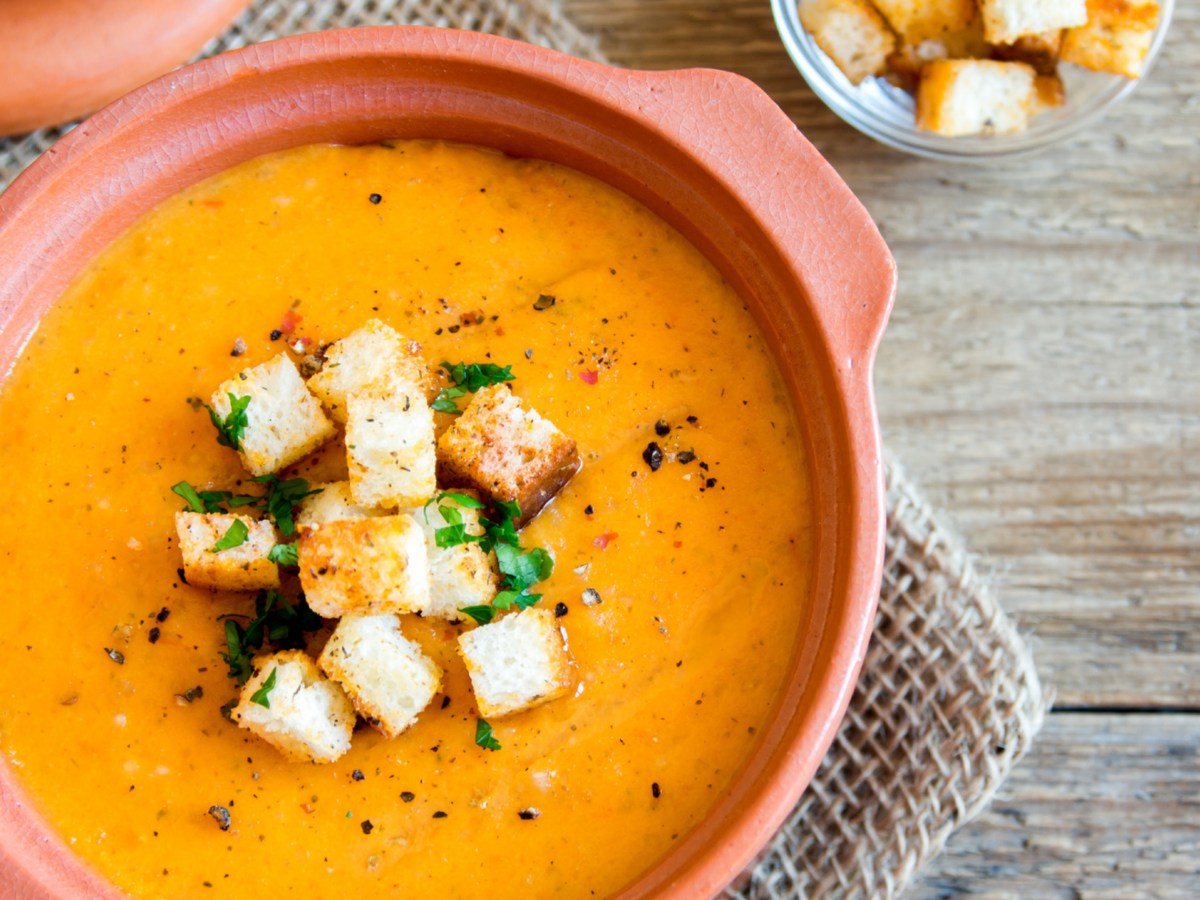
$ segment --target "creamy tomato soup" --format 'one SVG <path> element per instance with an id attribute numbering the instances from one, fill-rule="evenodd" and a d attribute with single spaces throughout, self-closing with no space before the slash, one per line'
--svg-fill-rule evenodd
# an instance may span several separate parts
<path id="1" fill-rule="evenodd" d="M 0 722 L 4 752 L 39 809 L 76 853 L 123 890 L 138 897 L 289 896 L 589 897 L 614 893 L 651 865 L 704 816 L 747 758 L 774 704 L 808 590 L 812 522 L 798 424 L 753 319 L 734 292 L 683 237 L 629 197 L 569 169 L 464 146 L 404 141 L 383 147 L 306 147 L 251 161 L 161 204 L 97 259 L 44 319 L 0 392 L 4 437 L 0 452 L 0 548 L 7 582 L 0 642 Z M 228 488 L 245 475 L 235 454 L 219 445 L 201 399 L 227 378 L 296 344 L 335 339 L 376 317 L 421 343 L 427 359 L 512 365 L 514 391 L 578 442 L 583 469 L 523 533 L 524 545 L 546 547 L 557 561 L 540 605 L 562 606 L 579 682 L 577 694 L 493 723 L 500 751 L 476 745 L 473 696 L 453 639 L 465 627 L 405 616 L 403 630 L 446 670 L 444 689 L 413 727 L 393 740 L 360 728 L 347 755 L 329 765 L 294 763 L 225 719 L 220 708 L 238 691 L 222 659 L 224 614 L 252 615 L 254 595 L 207 592 L 182 583 L 173 515 L 183 506 L 169 486 L 184 479 L 202 488 Z M 344 477 L 344 453 L 330 451 L 288 471 L 314 478 Z M 229 831 L 207 812 L 216 804 L 230 811 Z M 651 441 L 663 454 L 656 471 L 648 462 Z"/>

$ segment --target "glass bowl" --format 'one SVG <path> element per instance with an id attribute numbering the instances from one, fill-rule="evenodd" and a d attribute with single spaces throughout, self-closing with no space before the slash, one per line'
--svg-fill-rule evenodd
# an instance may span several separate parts
<path id="1" fill-rule="evenodd" d="M 1137 87 L 1139 81 L 1112 74 L 1093 72 L 1064 62 L 1058 69 L 1066 92 L 1066 104 L 1042 112 L 1031 119 L 1027 130 L 1012 135 L 948 137 L 916 129 L 913 96 L 882 78 L 870 77 L 854 86 L 819 47 L 802 25 L 798 13 L 799 0 L 770 0 L 776 25 L 787 52 L 810 87 L 839 117 L 863 133 L 893 148 L 929 158 L 957 161 L 978 161 L 1031 154 L 1073 135 L 1094 122 Z M 1161 49 L 1173 12 L 1174 0 L 1160 0 L 1159 21 L 1144 63 L 1143 80 Z"/>

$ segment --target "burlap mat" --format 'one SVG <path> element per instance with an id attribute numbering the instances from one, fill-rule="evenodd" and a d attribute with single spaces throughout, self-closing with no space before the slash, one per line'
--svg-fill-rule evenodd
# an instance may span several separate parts
<path id="1" fill-rule="evenodd" d="M 1048 698 L 1043 694 L 1029 648 L 973 571 L 962 544 L 928 507 L 891 459 L 887 464 L 888 529 L 886 563 L 873 642 L 847 716 L 809 791 L 759 861 L 726 895 L 730 898 L 837 897 L 895 897 L 957 828 L 979 813 L 1040 729 Z M 337 27 L 390 23 L 444 26 L 492 32 L 603 61 L 597 43 L 571 24 L 552 0 L 260 0 L 203 50 L 202 56 L 285 35 Z M 61 128 L 0 141 L 0 190 L 64 132 Z"/>

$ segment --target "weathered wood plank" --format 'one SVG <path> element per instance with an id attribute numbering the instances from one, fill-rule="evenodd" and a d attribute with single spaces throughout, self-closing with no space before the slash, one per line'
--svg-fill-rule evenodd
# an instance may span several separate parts
<path id="1" fill-rule="evenodd" d="M 941 855 L 932 862 L 910 891 L 911 900 L 934 900 L 962 896 L 990 898 L 1195 898 L 1200 891 L 1200 767 L 1197 762 L 1200 715 L 1120 715 L 1060 713 L 1051 715 L 1035 747 L 982 816 L 953 835 Z"/>
<path id="2" fill-rule="evenodd" d="M 898 244 L 894 246 L 902 274 L 901 295 L 878 362 L 877 383 L 885 439 L 921 483 L 930 499 L 950 513 L 994 575 L 999 598 L 1036 635 L 1039 667 L 1064 704 L 1200 706 L 1200 486 L 1200 260 L 1194 247 L 1156 245 L 1131 251 L 1119 243 L 1055 248 L 1053 255 L 1034 245 Z M 1003 258 L 1004 273 L 987 258 L 991 252 Z"/>

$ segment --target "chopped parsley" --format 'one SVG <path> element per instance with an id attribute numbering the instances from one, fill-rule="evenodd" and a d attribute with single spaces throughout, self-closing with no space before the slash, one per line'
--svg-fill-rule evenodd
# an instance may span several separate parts
<path id="1" fill-rule="evenodd" d="M 289 544 L 277 544 L 272 547 L 268 554 L 268 559 L 275 564 L 282 566 L 298 566 L 298 555 L 297 546 L 294 542 Z"/>
<path id="2" fill-rule="evenodd" d="M 514 380 L 516 376 L 511 371 L 511 365 L 502 367 L 491 363 L 469 363 L 461 362 L 454 365 L 444 360 L 440 365 L 447 373 L 454 385 L 442 389 L 430 406 L 437 411 L 455 414 L 460 412 L 455 401 L 466 394 L 475 392 L 486 386 L 492 385 Z"/>
<path id="3" fill-rule="evenodd" d="M 275 475 L 255 476 L 252 481 L 266 486 L 266 494 L 261 496 L 237 494 L 227 491 L 199 491 L 185 480 L 172 485 L 171 490 L 184 499 L 191 511 L 199 513 L 225 513 L 237 508 L 247 507 L 263 510 L 272 518 L 284 536 L 295 534 L 294 507 L 305 498 L 320 493 L 322 489 L 310 489 L 308 480 L 301 478 L 281 480 Z"/>
<path id="4" fill-rule="evenodd" d="M 277 590 L 261 591 L 255 600 L 255 616 L 244 627 L 231 617 L 225 620 L 226 651 L 221 654 L 228 667 L 228 675 L 243 685 L 252 673 L 251 657 L 268 641 L 277 649 L 302 649 L 305 645 L 305 634 L 319 629 L 324 621 L 309 608 L 303 596 L 293 603 Z"/>
<path id="5" fill-rule="evenodd" d="M 235 519 L 224 534 L 208 552 L 215 553 L 240 546 L 249 538 L 249 528 L 242 519 Z"/>
<path id="6" fill-rule="evenodd" d="M 533 548 L 524 552 L 507 544 L 498 544 L 495 549 L 499 569 L 502 575 L 501 589 L 491 603 L 496 609 L 507 609 L 514 606 L 522 610 L 537 603 L 542 595 L 529 593 L 529 587 L 548 578 L 553 570 L 553 559 L 544 548 Z"/>
<path id="7" fill-rule="evenodd" d="M 218 433 L 217 441 L 220 445 L 229 447 L 236 451 L 240 451 L 245 429 L 248 423 L 246 410 L 251 398 L 247 395 L 239 397 L 231 393 L 227 393 L 230 403 L 230 411 L 223 419 L 212 406 L 204 404 L 209 413 L 212 422 Z"/>
<path id="8" fill-rule="evenodd" d="M 271 671 L 258 690 L 253 693 L 250 701 L 269 709 L 270 707 L 269 694 L 275 688 L 277 667 L 273 667 Z"/>
<path id="9" fill-rule="evenodd" d="M 494 751 L 501 749 L 501 745 L 494 735 L 492 726 L 481 718 L 477 720 L 475 739 L 475 743 L 482 748 Z"/>
<path id="10" fill-rule="evenodd" d="M 231 509 L 256 504 L 262 498 L 246 495 L 236 495 L 229 491 L 199 491 L 186 481 L 181 481 L 171 486 L 171 490 L 183 498 L 188 504 L 191 511 L 199 513 L 211 513 L 226 512 Z"/>
<path id="11" fill-rule="evenodd" d="M 451 541 L 460 535 L 453 524 L 446 528 L 436 530 L 435 537 L 439 546 L 450 546 L 477 540 L 484 552 L 495 552 L 501 577 L 500 589 L 489 606 L 472 606 L 459 609 L 480 624 L 486 624 L 494 618 L 496 610 L 515 608 L 522 610 L 535 605 L 543 595 L 531 593 L 529 589 L 536 584 L 549 578 L 553 570 L 553 558 L 543 547 L 522 550 L 514 522 L 520 517 L 520 506 L 515 502 L 497 501 L 495 507 L 501 514 L 499 523 L 481 516 L 480 523 L 485 528 L 482 536 L 465 535 L 463 540 Z M 448 507 L 439 506 L 439 510 L 445 518 Z M 456 510 L 451 510 L 460 521 L 462 515 Z"/>
<path id="12" fill-rule="evenodd" d="M 476 605 L 474 606 L 462 607 L 458 611 L 468 615 L 481 625 L 490 623 L 493 619 L 496 611 L 490 605 Z"/>
<path id="13" fill-rule="evenodd" d="M 254 482 L 266 484 L 267 493 L 263 501 L 267 514 L 274 520 L 282 535 L 289 536 L 296 532 L 293 515 L 295 506 L 303 499 L 321 492 L 322 489 L 309 490 L 309 481 L 303 478 L 281 480 L 275 475 L 254 476 Z"/>
<path id="14" fill-rule="evenodd" d="M 446 387 L 441 390 L 435 399 L 431 404 L 431 408 L 437 411 L 452 414 L 459 414 L 460 412 L 455 400 L 463 396 L 467 393 L 464 389 L 457 387 Z"/>

